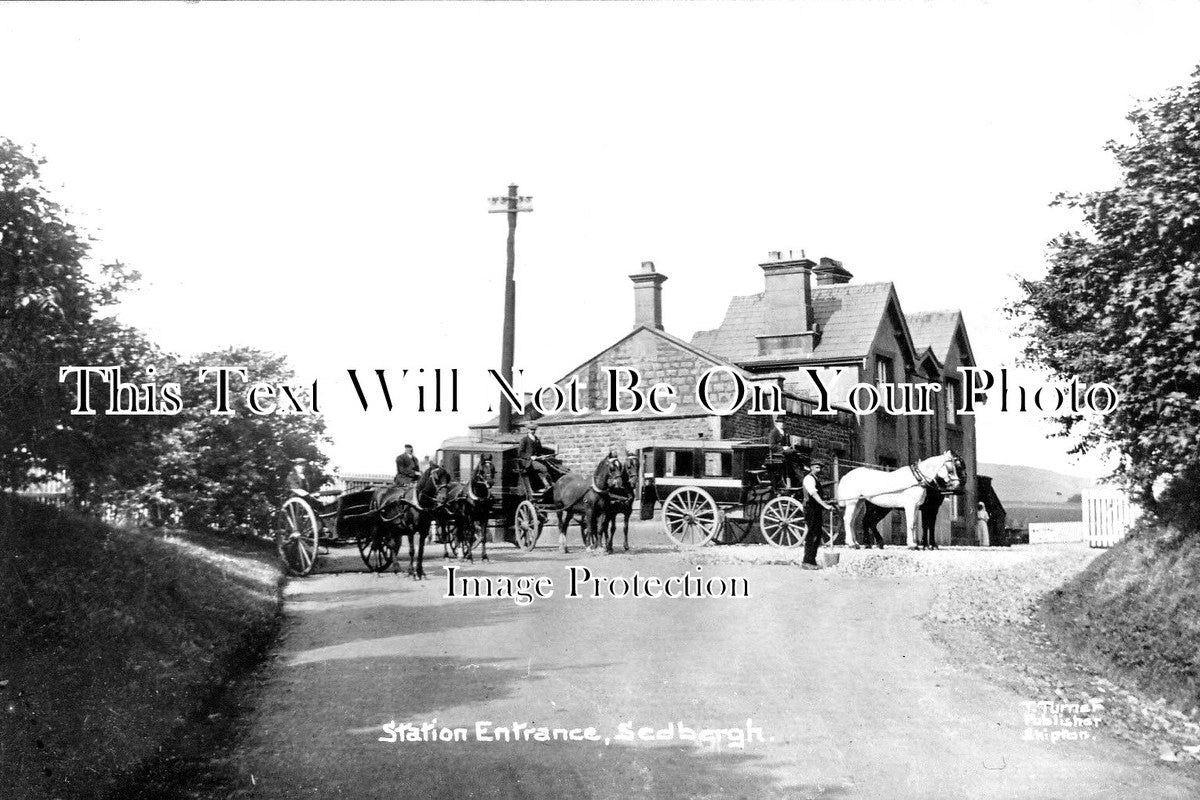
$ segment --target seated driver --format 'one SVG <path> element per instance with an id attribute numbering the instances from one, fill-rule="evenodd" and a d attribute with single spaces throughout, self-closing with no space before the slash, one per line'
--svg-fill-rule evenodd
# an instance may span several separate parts
<path id="1" fill-rule="evenodd" d="M 290 495 L 302 498 L 312 509 L 316 515 L 322 530 L 326 530 L 324 522 L 320 515 L 326 512 L 326 508 L 319 498 L 310 488 L 312 484 L 307 468 L 308 462 L 305 458 L 294 458 L 292 471 L 288 473 L 286 480 Z"/>
<path id="2" fill-rule="evenodd" d="M 794 488 L 797 483 L 797 468 L 800 464 L 800 456 L 790 444 L 790 439 L 784 431 L 782 417 L 777 416 L 774 420 L 774 424 L 768 435 L 769 456 L 773 459 L 778 459 L 782 465 L 783 479 L 786 488 Z"/>
<path id="3" fill-rule="evenodd" d="M 537 434 L 538 425 L 531 422 L 527 427 L 527 432 L 520 441 L 517 456 L 518 464 L 529 480 L 532 492 L 540 494 L 545 491 L 550 485 L 548 469 L 542 461 L 535 458 L 551 451 L 543 446 Z"/>

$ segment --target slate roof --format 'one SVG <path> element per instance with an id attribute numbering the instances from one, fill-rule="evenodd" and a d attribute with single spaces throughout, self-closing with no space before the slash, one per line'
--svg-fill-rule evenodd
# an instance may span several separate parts
<path id="1" fill-rule="evenodd" d="M 813 287 L 812 301 L 815 320 L 821 327 L 821 339 L 814 352 L 804 359 L 827 360 L 862 357 L 869 353 L 893 290 L 892 282 L 840 284 Z M 740 363 L 751 362 L 759 358 L 758 340 L 754 337 L 768 330 L 764 292 L 754 295 L 733 297 L 721 326 L 713 330 L 697 332 L 692 339 L 693 345 L 732 361 Z"/>
<path id="2" fill-rule="evenodd" d="M 919 350 L 928 346 L 939 361 L 944 364 L 961 320 L 961 312 L 956 310 L 946 310 L 905 314 L 913 342 Z"/>

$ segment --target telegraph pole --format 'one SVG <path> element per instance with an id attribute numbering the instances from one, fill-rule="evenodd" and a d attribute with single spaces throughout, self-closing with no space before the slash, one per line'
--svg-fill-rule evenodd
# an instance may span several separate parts
<path id="1" fill-rule="evenodd" d="M 517 184 L 509 184 L 507 196 L 489 198 L 489 213 L 507 213 L 508 219 L 507 260 L 501 367 L 501 376 L 512 386 L 515 339 L 515 235 L 518 213 L 532 211 L 532 197 L 517 196 Z M 511 433 L 512 425 L 512 408 L 502 394 L 500 403 L 499 434 Z"/>

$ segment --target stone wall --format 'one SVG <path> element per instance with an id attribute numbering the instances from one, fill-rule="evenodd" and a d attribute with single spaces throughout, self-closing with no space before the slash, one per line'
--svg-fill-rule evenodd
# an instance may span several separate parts
<path id="1" fill-rule="evenodd" d="M 543 441 L 554 446 L 563 462 L 572 470 L 591 472 L 612 446 L 622 450 L 632 443 L 652 439 L 714 439 L 713 417 L 690 417 L 667 416 L 654 418 L 621 420 L 618 416 L 606 421 L 576 423 L 550 424 L 545 419 L 540 422 Z"/>

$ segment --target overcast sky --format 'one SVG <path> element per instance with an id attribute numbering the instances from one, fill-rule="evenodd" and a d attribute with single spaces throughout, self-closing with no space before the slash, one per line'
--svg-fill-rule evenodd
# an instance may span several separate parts
<path id="1" fill-rule="evenodd" d="M 730 296 L 761 291 L 764 254 L 782 248 L 841 259 L 860 281 L 894 281 L 906 312 L 961 307 L 981 366 L 1013 365 L 1020 346 L 1000 309 L 1016 292 L 1013 275 L 1040 276 L 1047 240 L 1076 221 L 1047 205 L 1057 192 L 1105 188 L 1117 177 L 1103 143 L 1130 133 L 1124 117 L 1137 101 L 1184 82 L 1200 60 L 1200 4 L 720 3 L 251 5 L 242 4 L 0 5 L 0 69 L 6 76 L 0 132 L 48 159 L 47 176 L 79 221 L 95 235 L 98 259 L 120 259 L 144 273 L 144 286 L 120 313 L 172 351 L 189 354 L 237 343 L 287 352 L 303 379 L 320 378 L 337 461 L 344 470 L 387 471 L 404 440 L 424 453 L 488 415 L 485 369 L 499 364 L 505 225 L 503 216 L 486 214 L 486 198 L 517 182 L 536 208 L 519 223 L 517 364 L 533 381 L 553 381 L 630 330 L 633 306 L 629 274 L 651 259 L 664 274 L 665 327 L 683 339 L 720 323 Z M 459 367 L 463 388 L 461 414 L 415 414 L 413 394 L 400 394 L 404 413 L 362 413 L 344 379 L 349 369 Z M 1047 423 L 990 412 L 979 419 L 979 459 L 1094 473 L 1094 463 L 1072 464 Z"/>

